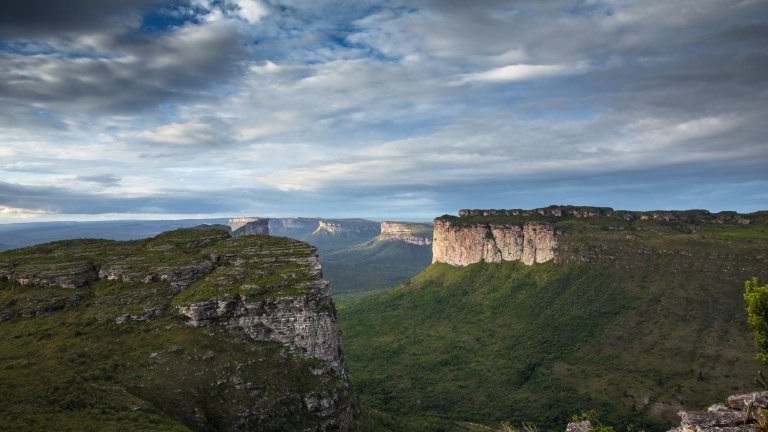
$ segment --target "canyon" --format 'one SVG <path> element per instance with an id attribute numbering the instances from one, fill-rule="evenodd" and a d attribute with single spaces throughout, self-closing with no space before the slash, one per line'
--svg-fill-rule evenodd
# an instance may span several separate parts
<path id="1" fill-rule="evenodd" d="M 384 240 L 398 240 L 410 244 L 421 246 L 426 246 L 431 245 L 432 241 L 433 225 L 424 223 L 400 222 L 385 221 L 381 222 L 379 239 Z"/>

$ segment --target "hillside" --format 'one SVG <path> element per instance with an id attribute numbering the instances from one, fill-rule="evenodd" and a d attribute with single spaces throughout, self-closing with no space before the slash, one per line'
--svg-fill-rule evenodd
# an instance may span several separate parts
<path id="1" fill-rule="evenodd" d="M 310 235 L 302 239 L 315 246 L 321 251 L 323 256 L 327 252 L 348 247 L 367 242 L 371 240 L 380 234 L 380 223 L 368 220 L 356 218 L 350 219 L 320 219 L 316 228 Z"/>
<path id="2" fill-rule="evenodd" d="M 336 299 L 342 296 L 355 295 L 391 288 L 407 280 L 428 266 L 432 260 L 431 247 L 408 243 L 395 239 L 383 239 L 377 238 L 366 243 L 332 251 L 321 255 L 325 277 L 332 282 L 332 290 Z"/>
<path id="3" fill-rule="evenodd" d="M 328 284 L 322 280 L 314 248 L 293 240 L 263 236 L 230 237 L 225 230 L 178 230 L 140 241 L 78 240 L 56 242 L 0 253 L 0 429 L 19 431 L 167 431 L 240 430 L 283 431 L 358 430 L 353 417 L 355 413 Z"/>
<path id="4" fill-rule="evenodd" d="M 743 281 L 753 276 L 768 278 L 768 229 L 764 214 L 751 214 L 748 223 L 733 218 L 722 222 L 685 218 L 670 220 L 597 214 L 583 218 L 570 215 L 468 215 L 464 217 L 445 217 L 436 219 L 435 238 L 439 239 L 437 222 L 448 222 L 454 228 L 468 231 L 445 237 L 465 241 L 464 250 L 481 246 L 488 257 L 504 257 L 513 250 L 498 250 L 499 246 L 519 244 L 509 233 L 523 233 L 527 222 L 550 223 L 558 243 L 522 238 L 519 248 L 544 247 L 546 262 L 505 259 L 495 263 L 479 262 L 458 267 L 439 262 L 395 289 L 342 303 L 339 310 L 353 386 L 364 401 L 380 411 L 415 419 L 431 417 L 496 425 L 502 420 L 534 422 L 544 430 L 562 431 L 570 415 L 595 408 L 606 421 L 621 426 L 632 423 L 660 431 L 672 425 L 680 408 L 699 408 L 730 393 L 751 390 L 758 365 L 752 358 L 756 348 L 747 325 L 742 297 Z M 444 247 L 448 258 L 469 259 L 472 255 L 436 243 L 435 248 Z"/>

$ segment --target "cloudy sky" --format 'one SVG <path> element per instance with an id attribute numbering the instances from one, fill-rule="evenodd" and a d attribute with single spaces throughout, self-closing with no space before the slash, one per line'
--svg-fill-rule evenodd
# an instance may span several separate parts
<path id="1" fill-rule="evenodd" d="M 627 209 L 731 209 L 745 212 L 768 208 L 768 0 L 187 0 L 29 0 L 0 3 L 0 221 L 250 215 L 271 216 L 285 215 L 426 219 L 463 208 L 523 208 L 557 204 L 599 205 Z"/>

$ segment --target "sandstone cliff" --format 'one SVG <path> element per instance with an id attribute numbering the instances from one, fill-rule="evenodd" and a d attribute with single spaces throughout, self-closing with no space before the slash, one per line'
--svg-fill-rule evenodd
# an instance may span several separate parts
<path id="1" fill-rule="evenodd" d="M 521 225 L 488 223 L 460 224 L 436 218 L 434 228 L 433 262 L 441 262 L 456 266 L 464 266 L 482 261 L 487 262 L 520 261 L 527 265 L 546 262 L 555 258 L 557 243 L 554 225 L 542 222 L 527 222 Z"/>
<path id="2" fill-rule="evenodd" d="M 599 257 L 611 259 L 617 256 L 603 253 L 606 246 L 596 241 L 580 242 L 575 234 L 581 232 L 596 240 L 600 231 L 628 232 L 625 239 L 633 239 L 632 230 L 637 229 L 651 232 L 672 227 L 679 232 L 697 233 L 705 226 L 734 224 L 741 225 L 766 222 L 766 212 L 744 214 L 728 211 L 714 213 L 704 210 L 666 211 L 617 211 L 607 207 L 551 206 L 528 210 L 519 209 L 503 210 L 459 210 L 459 217 L 445 215 L 435 220 L 433 251 L 433 262 L 441 262 L 457 266 L 464 266 L 478 262 L 520 261 L 527 265 L 555 260 L 559 262 L 581 262 L 594 260 Z M 666 253 L 671 251 L 657 251 L 652 253 Z M 611 242 L 616 242 L 615 238 L 609 236 Z M 637 246 L 636 251 L 645 249 Z"/>
<path id="3" fill-rule="evenodd" d="M 269 218 L 244 217 L 242 218 L 233 218 L 229 220 L 229 224 L 231 231 L 231 235 L 234 237 L 245 235 L 269 235 Z"/>
<path id="4" fill-rule="evenodd" d="M 379 238 L 383 240 L 398 240 L 410 244 L 425 246 L 432 244 L 433 225 L 424 223 L 396 222 L 386 221 L 381 223 L 380 233 Z"/>

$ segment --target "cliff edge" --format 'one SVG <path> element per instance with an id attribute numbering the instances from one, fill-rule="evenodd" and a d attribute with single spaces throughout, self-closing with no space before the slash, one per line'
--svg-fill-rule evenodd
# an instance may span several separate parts
<path id="1" fill-rule="evenodd" d="M 79 240 L 61 241 L 0 253 L 0 334 L 0 363 L 10 367 L 0 368 L 0 381 L 13 392 L 1 392 L 0 415 L 9 430 L 23 430 L 31 423 L 41 430 L 97 430 L 354 431 L 354 402 L 345 365 L 335 309 L 314 247 L 291 239 L 258 235 L 232 236 L 224 229 L 181 229 L 138 241 Z"/>

